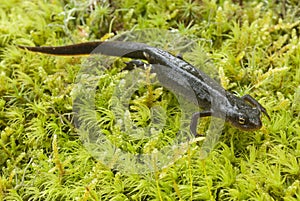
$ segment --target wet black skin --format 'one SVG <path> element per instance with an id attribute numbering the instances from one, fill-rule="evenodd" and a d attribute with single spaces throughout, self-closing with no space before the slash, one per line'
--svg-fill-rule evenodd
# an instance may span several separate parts
<path id="1" fill-rule="evenodd" d="M 202 117 L 213 116 L 222 118 L 229 122 L 234 126 L 244 131 L 256 130 L 262 128 L 261 115 L 263 112 L 270 120 L 270 118 L 265 108 L 249 95 L 246 95 L 240 98 L 222 88 L 219 84 L 204 73 L 179 57 L 174 56 L 166 51 L 141 43 L 114 41 L 109 41 L 105 42 L 90 42 L 66 46 L 52 47 L 32 47 L 20 46 L 20 48 L 42 53 L 58 55 L 74 55 L 99 54 L 145 60 L 151 65 L 151 71 L 155 73 L 162 85 L 181 95 L 190 101 L 200 106 L 204 110 L 199 112 L 194 113 L 191 120 L 190 129 L 193 135 L 197 135 L 196 129 L 198 119 Z M 129 65 L 133 64 L 142 65 L 143 62 L 134 60 Z"/>

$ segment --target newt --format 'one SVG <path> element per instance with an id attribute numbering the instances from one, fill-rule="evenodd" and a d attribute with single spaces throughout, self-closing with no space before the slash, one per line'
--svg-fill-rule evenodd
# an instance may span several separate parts
<path id="1" fill-rule="evenodd" d="M 241 97 L 239 97 L 226 90 L 218 83 L 203 72 L 186 61 L 182 57 L 175 56 L 168 52 L 163 50 L 143 43 L 115 41 L 96 41 L 56 47 L 52 46 L 37 47 L 23 46 L 18 47 L 31 51 L 55 55 L 76 55 L 101 54 L 110 56 L 123 57 L 134 59 L 130 64 L 139 65 L 144 64 L 138 60 L 144 60 L 151 64 L 151 72 L 154 72 L 163 86 L 171 88 L 190 101 L 197 105 L 204 110 L 195 112 L 192 116 L 190 126 L 190 132 L 197 137 L 197 129 L 198 119 L 205 117 L 212 116 L 221 118 L 225 118 L 225 121 L 230 123 L 235 127 L 244 131 L 252 131 L 260 129 L 262 125 L 261 117 L 263 113 L 270 121 L 270 117 L 264 107 L 255 99 L 248 94 Z M 194 94 L 191 95 L 191 89 Z"/>

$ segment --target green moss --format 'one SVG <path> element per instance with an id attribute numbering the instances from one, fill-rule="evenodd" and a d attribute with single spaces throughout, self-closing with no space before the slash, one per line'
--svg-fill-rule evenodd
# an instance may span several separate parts
<path id="1" fill-rule="evenodd" d="M 300 146 L 300 126 L 299 122 L 300 106 L 300 54 L 299 31 L 300 27 L 298 1 L 281 1 L 276 4 L 272 1 L 244 1 L 242 6 L 231 1 L 143 1 L 121 0 L 102 3 L 102 1 L 45 1 L 41 0 L 29 1 L 8 0 L 0 4 L 0 140 L 0 200 L 217 200 L 299 200 L 300 195 L 299 168 Z M 251 94 L 270 112 L 271 122 L 263 117 L 263 128 L 254 132 L 243 132 L 226 124 L 219 141 L 207 158 L 201 160 L 201 142 L 191 143 L 186 152 L 167 167 L 144 174 L 132 174 L 116 171 L 106 164 L 94 158 L 81 141 L 80 130 L 74 126 L 74 95 L 85 58 L 77 57 L 57 57 L 32 53 L 18 49 L 16 45 L 61 45 L 98 39 L 110 32 L 121 33 L 128 30 L 154 28 L 178 30 L 181 34 L 198 40 L 197 48 L 185 57 L 197 66 L 211 67 L 216 69 L 217 75 L 225 88 L 239 95 Z M 130 111 L 131 119 L 122 125 L 129 126 L 134 125 L 142 129 L 123 129 L 119 127 L 116 112 L 123 108 L 116 106 L 112 97 L 118 86 L 128 75 L 120 70 L 124 60 L 114 60 L 111 68 L 105 71 L 98 69 L 97 89 L 95 95 L 95 109 L 86 111 L 84 119 L 97 122 L 88 129 L 100 124 L 102 133 L 123 150 L 132 153 L 149 153 L 170 143 L 178 133 L 183 116 L 180 112 L 180 106 L 171 93 L 151 80 L 154 76 L 141 71 L 144 77 L 143 85 L 130 98 Z M 156 137 L 137 139 L 151 123 L 151 113 L 156 106 L 163 109 L 167 117 L 163 131 L 159 127 L 151 130 Z M 156 37 L 162 47 L 169 47 L 167 43 Z M 200 125 L 198 131 L 206 129 L 206 125 Z M 131 161 L 123 161 L 130 167 Z M 209 57 L 210 63 L 202 60 Z M 95 111 L 97 115 L 91 118 Z"/>

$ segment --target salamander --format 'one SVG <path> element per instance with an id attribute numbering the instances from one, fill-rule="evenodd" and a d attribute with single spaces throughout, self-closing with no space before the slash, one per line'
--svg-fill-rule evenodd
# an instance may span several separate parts
<path id="1" fill-rule="evenodd" d="M 260 129 L 262 127 L 261 114 L 264 113 L 269 120 L 270 118 L 265 108 L 256 100 L 248 94 L 241 97 L 239 97 L 226 90 L 218 83 L 196 67 L 179 57 L 177 57 L 166 51 L 143 43 L 116 41 L 96 41 L 64 46 L 50 46 L 38 47 L 20 46 L 20 48 L 29 50 L 35 52 L 57 55 L 74 55 L 101 54 L 110 56 L 123 57 L 140 60 L 144 60 L 151 64 L 151 71 L 155 73 L 163 86 L 170 88 L 192 102 L 199 106 L 204 110 L 195 112 L 192 116 L 190 126 L 190 130 L 192 134 L 197 135 L 197 129 L 198 119 L 203 117 L 212 116 L 223 118 L 234 126 L 244 131 L 251 131 Z M 133 60 L 133 63 L 144 63 Z"/>

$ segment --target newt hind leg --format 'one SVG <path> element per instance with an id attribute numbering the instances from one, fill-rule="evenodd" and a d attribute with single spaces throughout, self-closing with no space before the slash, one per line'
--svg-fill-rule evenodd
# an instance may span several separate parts
<path id="1" fill-rule="evenodd" d="M 129 71 L 134 69 L 137 68 L 144 68 L 145 65 L 150 65 L 140 60 L 132 60 L 128 62 L 125 62 L 126 66 L 123 70 L 129 70 Z"/>

